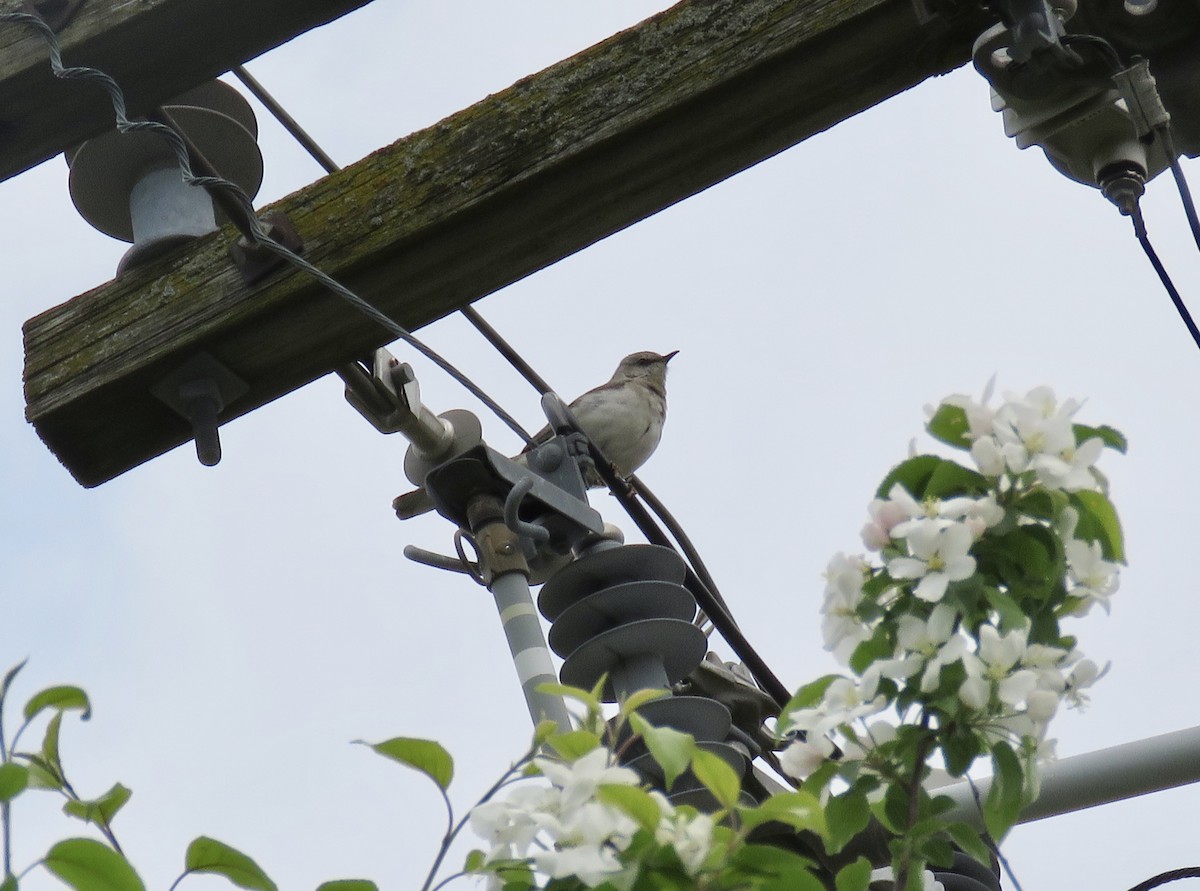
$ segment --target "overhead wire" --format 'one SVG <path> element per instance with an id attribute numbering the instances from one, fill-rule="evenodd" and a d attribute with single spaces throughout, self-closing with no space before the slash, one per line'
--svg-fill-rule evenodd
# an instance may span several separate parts
<path id="1" fill-rule="evenodd" d="M 317 267 L 271 237 L 258 219 L 253 203 L 242 189 L 222 177 L 198 175 L 194 172 L 186 143 L 177 131 L 161 120 L 136 121 L 128 118 L 124 93 L 114 79 L 101 70 L 85 66 L 67 67 L 63 63 L 60 45 L 54 32 L 41 17 L 29 12 L 0 13 L 0 21 L 24 25 L 33 29 L 48 47 L 52 72 L 61 79 L 79 79 L 99 84 L 110 97 L 118 132 L 149 132 L 163 139 L 175 154 L 184 182 L 226 196 L 222 205 L 232 205 L 241 228 L 251 242 L 313 278 L 398 339 L 412 346 L 471 393 L 527 443 L 533 442 L 530 434 L 495 400 L 451 363 L 389 316 Z"/>
<path id="2" fill-rule="evenodd" d="M 1146 880 L 1133 887 L 1128 891 L 1150 891 L 1165 884 L 1187 878 L 1200 878 L 1200 867 L 1188 867 L 1165 872 Z"/>

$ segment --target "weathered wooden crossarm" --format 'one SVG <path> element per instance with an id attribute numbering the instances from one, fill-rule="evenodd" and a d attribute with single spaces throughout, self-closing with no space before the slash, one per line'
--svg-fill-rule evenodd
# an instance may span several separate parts
<path id="1" fill-rule="evenodd" d="M 87 0 L 59 35 L 66 65 L 94 66 L 116 78 L 128 96 L 130 113 L 136 115 L 273 48 L 312 28 L 322 25 L 366 4 L 370 0 Z M 112 110 L 99 87 L 60 80 L 51 75 L 45 43 L 25 26 L 0 24 L 0 180 L 13 176 L 114 125 Z M 17 0 L 0 0 L 0 13 L 25 11 Z"/>
<path id="2" fill-rule="evenodd" d="M 964 62 L 980 21 L 952 30 L 920 27 L 909 0 L 689 0 L 399 142 L 278 202 L 299 229 L 309 259 L 410 328 L 417 328 L 746 168 L 926 78 Z M 31 320 L 25 325 L 27 417 L 79 482 L 92 487 L 189 439 L 188 425 L 149 393 L 155 382 L 203 349 L 247 382 L 251 390 L 223 415 L 223 421 L 255 408 L 390 340 L 386 333 L 301 273 L 280 273 L 253 287 L 244 287 L 226 252 L 235 233 L 228 228 L 155 265 L 89 292 Z"/>

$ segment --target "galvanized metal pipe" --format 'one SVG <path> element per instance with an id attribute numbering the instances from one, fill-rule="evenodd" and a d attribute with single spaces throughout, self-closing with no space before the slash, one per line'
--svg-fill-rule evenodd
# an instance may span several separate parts
<path id="1" fill-rule="evenodd" d="M 1200 727 L 1194 727 L 1052 762 L 1044 766 L 1039 798 L 1022 812 L 1018 822 L 1026 823 L 1193 783 L 1200 782 Z M 979 809 L 969 782 L 936 789 L 936 794 L 948 795 L 955 800 L 957 806 L 946 815 L 948 819 L 961 820 L 982 826 Z M 986 779 L 976 783 L 981 802 L 986 799 L 992 780 Z"/>

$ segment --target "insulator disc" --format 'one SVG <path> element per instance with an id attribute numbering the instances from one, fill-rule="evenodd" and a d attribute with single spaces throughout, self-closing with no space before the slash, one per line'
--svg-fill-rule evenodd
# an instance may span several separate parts
<path id="1" fill-rule="evenodd" d="M 671 549 L 654 545 L 638 544 L 598 551 L 584 556 L 557 573 L 542 587 L 538 600 L 539 611 L 552 623 L 569 605 L 599 590 L 627 582 L 649 580 L 682 583 L 686 574 L 684 560 Z"/>
<path id="2" fill-rule="evenodd" d="M 728 764 L 740 777 L 745 775 L 750 762 L 745 755 L 734 746 L 721 742 L 698 742 L 696 748 L 715 754 Z M 650 754 L 646 753 L 628 761 L 623 761 L 622 765 L 634 770 L 654 783 L 664 781 L 664 773 L 662 767 Z M 693 785 L 702 786 L 688 770 L 677 781 L 682 789 Z"/>
<path id="3" fill-rule="evenodd" d="M 619 626 L 590 639 L 567 657 L 560 672 L 561 683 L 588 689 L 594 687 L 602 675 L 609 674 L 626 660 L 647 655 L 660 657 L 669 684 L 674 684 L 691 673 L 704 657 L 708 642 L 703 632 L 690 622 L 672 619 L 650 619 Z M 617 699 L 610 681 L 604 689 L 604 701 L 612 702 Z"/>
<path id="4" fill-rule="evenodd" d="M 66 154 L 71 168 L 69 183 L 72 199 L 80 213 L 92 226 L 115 238 L 132 242 L 133 230 L 129 202 L 133 187 L 144 174 L 154 169 L 177 166 L 177 158 L 165 139 L 153 133 L 112 131 L 87 141 Z M 257 128 L 250 107 L 231 86 L 214 81 L 190 92 L 164 107 L 183 131 L 223 178 L 231 181 L 253 198 L 263 179 L 263 160 L 256 141 Z M 228 221 L 217 209 L 218 222 Z"/>
<path id="5" fill-rule="evenodd" d="M 666 727 L 692 735 L 697 740 L 703 742 L 724 740 L 730 731 L 732 724 L 731 713 L 725 705 L 713 699 L 697 696 L 670 696 L 646 703 L 635 711 L 655 727 Z"/>
<path id="6" fill-rule="evenodd" d="M 654 618 L 667 618 L 691 621 L 696 613 L 696 604 L 692 595 L 686 588 L 674 583 L 658 581 L 634 581 L 600 590 L 572 604 L 555 619 L 549 631 L 548 640 L 551 649 L 561 657 L 567 656 L 590 638 L 623 623 Z"/>

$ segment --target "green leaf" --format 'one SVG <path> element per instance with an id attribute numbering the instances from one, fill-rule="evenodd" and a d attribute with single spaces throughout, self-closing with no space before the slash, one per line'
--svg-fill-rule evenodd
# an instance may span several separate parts
<path id="1" fill-rule="evenodd" d="M 970 449 L 971 441 L 967 436 L 969 425 L 966 412 L 962 407 L 942 403 L 926 426 L 927 431 L 936 439 L 948 445 L 962 449 Z"/>
<path id="2" fill-rule="evenodd" d="M 118 782 L 103 795 L 95 799 L 84 801 L 70 800 L 65 803 L 63 809 L 66 814 L 99 826 L 110 826 L 116 814 L 128 801 L 132 791 Z"/>
<path id="3" fill-rule="evenodd" d="M 7 671 L 2 681 L 0 681 L 0 708 L 2 708 L 11 685 L 15 678 L 28 662 L 28 656 L 20 662 Z"/>
<path id="4" fill-rule="evenodd" d="M 696 748 L 692 756 L 692 770 L 696 777 L 714 796 L 724 808 L 731 809 L 737 805 L 741 790 L 741 778 L 733 768 L 717 754 Z"/>
<path id="5" fill-rule="evenodd" d="M 948 825 L 945 830 L 956 845 L 965 853 L 980 863 L 990 868 L 992 856 L 991 852 L 982 838 L 978 830 L 964 822 L 956 822 Z"/>
<path id="6" fill-rule="evenodd" d="M 993 839 L 999 843 L 1015 823 L 1021 809 L 1024 786 L 1024 777 L 1019 758 L 1006 743 L 1000 742 L 991 749 L 994 771 L 991 785 L 984 806 L 984 819 L 986 828 Z"/>
<path id="7" fill-rule="evenodd" d="M 608 784 L 598 787 L 597 796 L 600 801 L 618 808 L 639 824 L 645 830 L 652 833 L 657 828 L 662 816 L 659 806 L 649 793 L 639 787 L 627 785 Z"/>
<path id="8" fill-rule="evenodd" d="M 327 881 L 318 886 L 317 891 L 378 891 L 378 885 L 372 881 L 361 879 L 346 879 L 340 880 Z"/>
<path id="9" fill-rule="evenodd" d="M 854 862 L 843 867 L 837 872 L 835 880 L 836 886 L 836 891 L 867 891 L 870 881 L 870 877 L 872 870 L 872 864 L 864 857 L 860 856 Z"/>
<path id="10" fill-rule="evenodd" d="M 61 712 L 68 710 L 82 710 L 81 719 L 86 720 L 90 718 L 91 706 L 86 692 L 79 687 L 71 686 L 56 686 L 42 690 L 27 701 L 24 710 L 24 716 L 27 721 L 31 720 L 43 710 L 52 709 Z"/>
<path id="11" fill-rule="evenodd" d="M 40 755 L 22 754 L 22 758 L 29 762 L 29 780 L 28 787 L 31 789 L 58 790 L 62 788 L 61 778 L 54 771 L 58 768 L 52 768 Z"/>
<path id="12" fill-rule="evenodd" d="M 14 762 L 0 764 L 0 802 L 7 802 L 13 799 L 27 788 L 29 783 L 29 769 L 22 765 Z"/>
<path id="13" fill-rule="evenodd" d="M 17 877 L 10 874 L 0 881 L 0 891 L 18 891 Z"/>
<path id="14" fill-rule="evenodd" d="M 467 873 L 477 872 L 483 868 L 487 861 L 487 856 L 485 852 L 479 849 L 475 849 L 469 852 L 464 862 L 463 871 Z"/>
<path id="15" fill-rule="evenodd" d="M 695 751 L 695 741 L 691 735 L 666 727 L 659 728 L 652 725 L 639 714 L 635 713 L 630 716 L 632 728 L 641 736 L 654 759 L 663 770 L 666 788 L 670 789 L 677 778 L 688 769 Z"/>
<path id="16" fill-rule="evenodd" d="M 1073 429 L 1077 445 L 1081 444 L 1091 438 L 1098 437 L 1103 441 L 1106 447 L 1111 448 L 1122 454 L 1127 453 L 1128 443 L 1126 438 L 1121 432 L 1105 424 L 1099 427 L 1092 427 L 1080 424 L 1074 424 Z"/>
<path id="17" fill-rule="evenodd" d="M 786 705 L 781 714 L 781 724 L 786 725 L 786 718 L 791 713 L 798 710 L 813 707 L 822 700 L 827 689 L 834 681 L 839 679 L 843 676 L 836 674 L 829 674 L 801 687 Z"/>
<path id="18" fill-rule="evenodd" d="M 779 822 L 799 831 L 811 831 L 822 836 L 827 835 L 827 830 L 824 811 L 817 796 L 805 791 L 789 791 L 777 793 L 768 798 L 759 806 L 740 811 L 742 826 L 749 830 L 768 822 Z"/>
<path id="19" fill-rule="evenodd" d="M 869 639 L 863 641 L 855 648 L 850 657 L 851 668 L 857 673 L 862 674 L 872 663 L 894 656 L 895 646 L 888 629 L 888 622 L 880 624 Z"/>
<path id="20" fill-rule="evenodd" d="M 852 788 L 841 794 L 830 798 L 825 807 L 829 838 L 827 848 L 831 854 L 839 851 L 855 836 L 866 828 L 870 820 L 870 810 L 866 795 L 862 791 Z"/>
<path id="21" fill-rule="evenodd" d="M 670 695 L 668 691 L 657 688 L 639 690 L 632 694 L 621 703 L 619 713 L 623 718 L 636 711 L 642 706 L 650 702 L 659 700 Z"/>
<path id="22" fill-rule="evenodd" d="M 59 747 L 59 739 L 63 713 L 58 711 L 50 720 L 47 725 L 42 744 L 41 757 L 50 772 L 61 782 L 63 778 Z"/>
<path id="23" fill-rule="evenodd" d="M 583 689 L 557 683 L 547 682 L 536 687 L 536 692 L 551 695 L 556 695 L 575 700 L 585 705 L 589 711 L 600 711 L 601 703 L 597 695 Z"/>
<path id="24" fill-rule="evenodd" d="M 134 869 L 125 858 L 100 842 L 84 838 L 66 839 L 53 846 L 42 861 L 49 871 L 76 891 L 144 891 L 144 885 Z"/>
<path id="25" fill-rule="evenodd" d="M 941 747 L 947 772 L 956 777 L 963 776 L 978 756 L 983 753 L 983 745 L 978 735 L 968 726 L 954 722 L 942 736 Z"/>
<path id="26" fill-rule="evenodd" d="M 943 498 L 962 495 L 980 495 L 989 491 L 991 485 L 986 477 L 979 473 L 952 461 L 942 460 L 936 467 L 927 482 L 922 498 Z"/>
<path id="27" fill-rule="evenodd" d="M 250 857 L 219 841 L 203 836 L 194 840 L 187 849 L 185 860 L 185 868 L 188 873 L 201 873 L 221 875 L 239 887 L 256 891 L 277 891 L 277 886 Z"/>
<path id="28" fill-rule="evenodd" d="M 553 735 L 547 741 L 549 745 L 566 760 L 573 761 L 585 755 L 599 747 L 600 739 L 596 734 L 586 730 L 576 730 L 571 732 Z"/>
<path id="29" fill-rule="evenodd" d="M 1071 503 L 1079 511 L 1079 521 L 1075 533 L 1078 538 L 1088 541 L 1099 541 L 1104 559 L 1125 563 L 1125 558 L 1122 529 L 1114 506 L 1104 494 L 1095 491 L 1083 490 L 1070 494 Z"/>
<path id="30" fill-rule="evenodd" d="M 990 606 L 1000 615 L 1000 630 L 1005 632 L 1024 627 L 1026 622 L 1026 614 L 1012 597 L 996 588 L 989 586 L 983 592 Z"/>
<path id="31" fill-rule="evenodd" d="M 428 776 L 445 792 L 448 788 L 453 778 L 453 759 L 444 747 L 435 741 L 413 738 L 397 737 L 377 744 L 358 742 L 369 746 L 378 754 L 414 769 Z"/>
<path id="32" fill-rule="evenodd" d="M 917 500 L 923 499 L 926 484 L 938 466 L 945 460 L 935 455 L 920 455 L 908 459 L 895 467 L 886 475 L 877 490 L 876 497 L 886 499 L 895 484 L 899 483 Z"/>
<path id="33" fill-rule="evenodd" d="M 731 887 L 750 887 L 760 891 L 825 891 L 825 886 L 812 872 L 813 863 L 806 858 L 782 848 L 760 844 L 746 844 L 734 852 L 729 859 L 729 866 L 754 879 L 750 881 L 742 880 L 731 883 Z"/>

